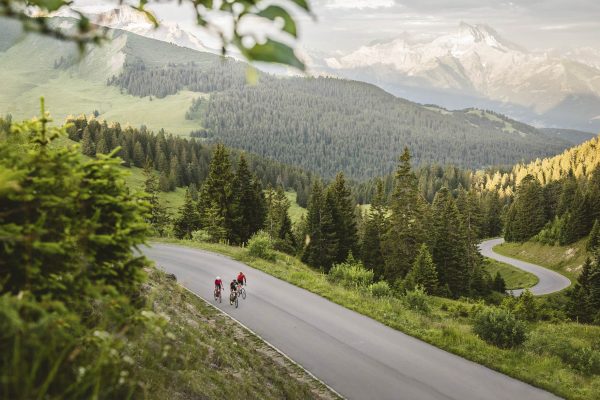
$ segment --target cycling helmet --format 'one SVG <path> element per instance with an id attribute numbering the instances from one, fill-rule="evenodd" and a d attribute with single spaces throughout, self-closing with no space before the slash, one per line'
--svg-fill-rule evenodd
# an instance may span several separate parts
<path id="1" fill-rule="evenodd" d="M 217 280 L 221 280 L 221 277 L 219 276 L 216 277 Z"/>

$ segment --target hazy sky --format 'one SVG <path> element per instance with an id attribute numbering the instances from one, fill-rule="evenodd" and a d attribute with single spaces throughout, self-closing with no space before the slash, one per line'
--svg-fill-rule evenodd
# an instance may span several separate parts
<path id="1" fill-rule="evenodd" d="M 600 0 L 529 0 L 513 1 L 491 0 L 312 0 L 311 4 L 317 17 L 317 22 L 306 16 L 299 16 L 301 40 L 300 45 L 308 49 L 330 53 L 337 51 L 347 52 L 375 40 L 393 39 L 406 31 L 414 34 L 429 35 L 452 32 L 461 21 L 473 24 L 484 23 L 496 29 L 502 36 L 529 49 L 552 48 L 593 47 L 600 50 Z M 151 6 L 162 19 L 178 23 L 188 28 L 193 27 L 193 18 L 188 9 L 178 7 L 174 1 L 167 4 Z M 77 0 L 78 5 L 97 5 L 99 1 Z M 102 0 L 106 4 L 117 4 L 109 1 Z"/>

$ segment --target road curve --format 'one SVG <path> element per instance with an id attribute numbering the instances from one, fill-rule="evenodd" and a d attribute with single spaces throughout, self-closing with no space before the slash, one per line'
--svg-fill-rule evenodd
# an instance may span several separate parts
<path id="1" fill-rule="evenodd" d="M 158 267 L 177 276 L 178 282 L 215 305 L 212 295 L 214 278 L 219 274 L 227 285 L 239 271 L 244 271 L 248 279 L 247 298 L 241 301 L 238 309 L 231 307 L 226 300 L 216 306 L 254 331 L 348 399 L 441 400 L 474 400 L 557 399 L 554 395 L 437 348 L 393 329 L 362 315 L 342 307 L 314 294 L 223 256 L 209 252 L 173 245 L 155 244 L 142 250 L 145 255 L 156 262 Z"/>
<path id="2" fill-rule="evenodd" d="M 484 256 L 508 264 L 537 276 L 539 280 L 537 284 L 529 289 L 534 295 L 544 295 L 556 292 L 565 289 L 571 285 L 571 281 L 566 277 L 556 272 L 546 268 L 519 260 L 501 255 L 493 251 L 493 247 L 504 242 L 504 238 L 497 238 L 484 241 L 479 245 L 480 253 Z M 517 297 L 525 289 L 518 289 L 510 291 Z"/>

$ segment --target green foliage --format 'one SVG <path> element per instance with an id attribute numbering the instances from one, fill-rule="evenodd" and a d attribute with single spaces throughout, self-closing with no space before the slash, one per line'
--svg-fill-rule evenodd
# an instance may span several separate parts
<path id="1" fill-rule="evenodd" d="M 143 172 L 145 180 L 144 183 L 144 192 L 147 194 L 146 199 L 150 206 L 149 212 L 149 216 L 146 221 L 150 224 L 154 231 L 159 236 L 165 236 L 170 220 L 167 210 L 161 203 L 158 196 L 159 190 L 159 184 L 157 176 L 153 173 L 151 163 L 147 163 Z"/>
<path id="2" fill-rule="evenodd" d="M 372 269 L 376 278 L 379 279 L 384 277 L 384 271 L 385 263 L 382 245 L 388 229 L 387 215 L 388 211 L 385 202 L 383 181 L 379 179 L 376 183 L 376 192 L 367 215 L 364 225 L 364 232 L 361 251 L 361 257 L 366 267 Z"/>
<path id="3" fill-rule="evenodd" d="M 336 176 L 335 179 L 328 188 L 326 197 L 330 197 L 333 204 L 332 210 L 332 215 L 335 228 L 335 235 L 337 243 L 335 262 L 341 262 L 345 260 L 350 253 L 356 253 L 358 250 L 357 226 L 355 218 L 355 206 L 352 194 L 343 173 L 339 172 Z"/>
<path id="4" fill-rule="evenodd" d="M 200 228 L 200 216 L 197 210 L 196 204 L 194 201 L 188 188 L 185 194 L 184 204 L 182 205 L 178 216 L 174 221 L 174 236 L 180 239 L 187 238 L 191 238 L 193 232 L 194 232 Z"/>
<path id="5" fill-rule="evenodd" d="M 373 281 L 373 272 L 365 268 L 361 262 L 355 260 L 351 253 L 345 262 L 333 265 L 327 276 L 329 280 L 339 283 L 346 287 L 353 288 L 359 288 L 364 289 L 369 287 Z"/>
<path id="6" fill-rule="evenodd" d="M 115 156 L 116 151 L 85 162 L 76 146 L 62 147 L 50 145 L 53 141 L 66 134 L 64 129 L 47 127 L 48 117 L 42 108 L 41 119 L 12 125 L 9 132 L 1 133 L 6 139 L 0 141 L 0 171 L 10 172 L 14 180 L 9 189 L 1 193 L 0 204 L 0 243 L 0 279 L 3 283 L 3 291 L 14 293 L 26 290 L 38 297 L 49 295 L 56 299 L 78 302 L 91 289 L 103 285 L 115 287 L 120 293 L 131 295 L 137 292 L 142 275 L 143 257 L 134 256 L 132 249 L 143 242 L 148 231 L 144 220 L 148 205 L 140 194 L 131 194 L 126 186 L 123 171 L 116 167 L 121 163 Z"/>
<path id="7" fill-rule="evenodd" d="M 593 262 L 588 256 L 584 263 L 580 274 L 575 285 L 568 293 L 569 301 L 567 307 L 568 313 L 570 317 L 581 322 L 600 324 L 600 254 L 598 254 Z"/>
<path id="8" fill-rule="evenodd" d="M 487 342 L 501 348 L 512 348 L 520 345 L 525 341 L 527 332 L 525 323 L 520 320 L 509 310 L 502 308 L 490 308 L 481 311 L 475 316 L 474 320 L 473 331 L 480 337 Z"/>
<path id="9" fill-rule="evenodd" d="M 249 241 L 247 246 L 248 252 L 251 256 L 273 261 L 275 258 L 275 254 L 273 251 L 273 242 L 271 238 L 267 232 L 263 231 L 259 231 L 255 233 Z"/>
<path id="10" fill-rule="evenodd" d="M 588 241 L 586 245 L 586 251 L 593 253 L 600 253 L 600 223 L 597 218 L 594 223 L 593 227 L 590 233 Z"/>
<path id="11" fill-rule="evenodd" d="M 403 285 L 405 289 L 412 290 L 419 286 L 428 294 L 434 294 L 437 292 L 439 283 L 436 267 L 426 244 L 422 244 L 420 248 L 411 270 L 407 275 Z"/>
<path id="12" fill-rule="evenodd" d="M 403 297 L 404 301 L 409 308 L 423 313 L 430 313 L 429 298 L 425 290 L 422 286 L 418 285 L 414 289 L 406 291 Z"/>
<path id="13" fill-rule="evenodd" d="M 528 176 L 521 181 L 516 193 L 515 199 L 508 212 L 506 220 L 505 237 L 506 241 L 513 241 L 522 242 L 528 240 L 540 231 L 544 226 L 546 222 L 543 192 L 539 183 L 533 176 Z"/>
<path id="14" fill-rule="evenodd" d="M 209 0 L 187 0 L 182 2 L 194 10 L 193 20 L 200 28 L 217 33 L 221 41 L 221 51 L 225 55 L 230 47 L 235 47 L 247 60 L 280 63 L 304 70 L 304 65 L 298 58 L 291 47 L 272 38 L 285 33 L 294 39 L 296 36 L 295 21 L 286 8 L 292 3 L 305 12 L 310 13 L 308 2 L 304 0 L 290 0 L 284 7 L 271 5 L 265 6 L 265 1 L 258 0 L 249 2 L 238 0 L 222 3 Z M 62 9 L 70 9 L 71 2 L 64 0 L 38 0 L 34 2 L 27 2 L 23 0 L 8 0 L 0 3 L 0 16 L 11 18 L 21 22 L 25 30 L 67 41 L 75 42 L 82 52 L 88 44 L 98 44 L 110 38 L 105 29 L 94 25 L 84 13 L 78 11 L 77 22 L 67 28 L 62 24 L 52 24 L 48 18 L 33 16 L 37 14 L 46 15 Z M 255 42 L 255 31 L 239 30 L 239 26 L 249 20 L 260 21 L 267 25 L 271 25 L 273 29 L 266 32 L 266 43 Z M 153 12 L 145 8 L 147 1 L 142 0 L 129 6 L 141 13 L 157 28 L 160 24 Z M 219 13 L 220 17 L 227 18 L 229 23 L 224 25 L 213 22 L 214 13 Z M 278 25 L 280 19 L 284 21 L 283 27 Z"/>
<path id="15" fill-rule="evenodd" d="M 192 241 L 199 242 L 210 242 L 212 239 L 211 235 L 205 230 L 204 231 L 203 229 L 192 232 L 191 239 Z"/>
<path id="16" fill-rule="evenodd" d="M 268 188 L 265 194 L 267 213 L 265 223 L 265 228 L 271 237 L 275 239 L 275 248 L 288 254 L 292 254 L 296 251 L 297 243 L 292 231 L 292 223 L 288 212 L 291 204 L 282 187 L 280 186 L 275 190 Z"/>
<path id="17" fill-rule="evenodd" d="M 314 267 L 326 269 L 324 271 L 329 271 L 334 262 L 337 255 L 337 239 L 335 235 L 335 229 L 333 217 L 333 205 L 331 196 L 326 196 L 322 182 L 315 181 L 310 196 L 306 221 L 306 242 L 304 250 L 302 254 L 302 261 Z"/>
<path id="18" fill-rule="evenodd" d="M 250 171 L 245 157 L 242 153 L 239 160 L 233 186 L 234 195 L 233 202 L 233 215 L 232 228 L 234 232 L 232 235 L 235 243 L 246 243 L 251 236 L 263 227 L 267 211 L 265 197 L 260 182 Z"/>
<path id="19" fill-rule="evenodd" d="M 517 300 L 512 311 L 519 318 L 528 321 L 536 321 L 538 318 L 538 307 L 535 299 L 533 295 L 529 290 L 530 289 L 525 289 L 520 295 Z"/>
<path id="20" fill-rule="evenodd" d="M 368 289 L 372 296 L 379 298 L 383 298 L 388 297 L 392 295 L 392 291 L 390 285 L 385 281 L 378 281 L 380 282 L 371 283 L 373 284 L 369 285 Z"/>
<path id="21" fill-rule="evenodd" d="M 492 285 L 492 289 L 497 292 L 501 293 L 505 293 L 506 291 L 506 283 L 502 276 L 501 276 L 500 272 L 496 272 Z"/>

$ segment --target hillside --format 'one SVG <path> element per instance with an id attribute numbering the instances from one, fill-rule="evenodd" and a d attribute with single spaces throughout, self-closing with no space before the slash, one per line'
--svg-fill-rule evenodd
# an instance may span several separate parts
<path id="1" fill-rule="evenodd" d="M 261 73 L 258 86 L 245 85 L 246 64 L 118 30 L 111 30 L 112 41 L 99 48 L 89 49 L 82 60 L 74 48 L 62 43 L 32 35 L 19 39 L 19 25 L 3 20 L 0 24 L 0 78 L 5 84 L 0 96 L 0 113 L 11 113 L 17 118 L 33 116 L 37 111 L 38 98 L 44 94 L 58 121 L 72 114 L 97 112 L 101 118 L 184 135 L 194 131 L 197 135 L 317 172 L 326 178 L 343 169 L 351 178 L 361 179 L 391 172 L 404 145 L 412 148 L 416 165 L 435 162 L 473 168 L 499 164 L 503 165 L 555 154 L 568 147 L 569 142 L 554 135 L 547 135 L 531 127 L 502 117 L 500 122 L 490 118 L 490 112 L 450 113 L 397 98 L 374 86 L 357 82 L 324 78 L 299 78 L 279 79 Z M 57 19 L 57 23 L 69 23 L 68 19 Z"/>

